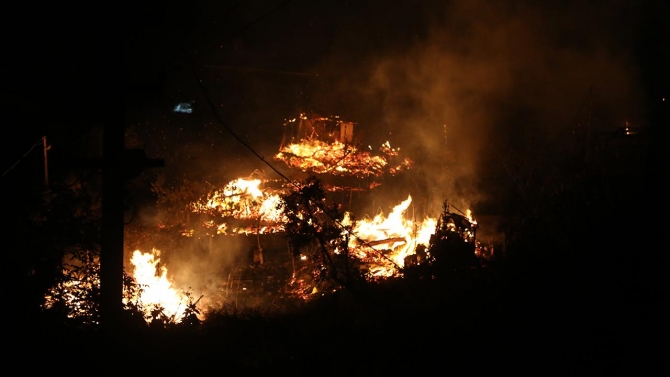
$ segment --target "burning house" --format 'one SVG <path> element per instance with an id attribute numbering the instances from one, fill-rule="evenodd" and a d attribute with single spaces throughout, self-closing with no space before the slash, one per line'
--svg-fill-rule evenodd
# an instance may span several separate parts
<path id="1" fill-rule="evenodd" d="M 319 176 L 325 183 L 329 191 L 366 191 L 381 185 L 380 180 L 389 175 L 395 175 L 411 168 L 412 162 L 410 158 L 402 158 L 398 149 L 392 147 L 388 141 L 375 150 L 371 146 L 363 147 L 363 140 L 358 139 L 354 133 L 355 123 L 342 120 L 338 117 L 324 117 L 319 115 L 302 113 L 297 117 L 284 122 L 284 134 L 279 150 L 274 159 L 285 164 L 298 174 Z"/>
<path id="2" fill-rule="evenodd" d="M 308 114 L 302 113 L 297 117 L 284 121 L 284 132 L 282 141 L 280 147 L 280 151 L 292 144 L 299 144 L 304 141 L 320 141 L 329 144 L 335 143 L 350 144 L 354 144 L 354 122 L 348 122 L 340 119 L 339 116 L 326 117 L 315 114 Z"/>

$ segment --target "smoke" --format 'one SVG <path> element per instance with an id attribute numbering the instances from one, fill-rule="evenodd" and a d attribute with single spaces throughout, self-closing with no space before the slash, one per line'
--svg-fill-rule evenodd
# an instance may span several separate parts
<path id="1" fill-rule="evenodd" d="M 523 1 L 461 1 L 384 2 L 369 0 L 346 5 L 315 2 L 283 9 L 281 20 L 251 29 L 235 43 L 234 49 L 210 60 L 248 69 L 211 68 L 203 72 L 214 103 L 221 105 L 224 121 L 269 161 L 279 144 L 283 118 L 303 110 L 313 110 L 356 122 L 357 138 L 374 148 L 387 141 L 415 163 L 404 176 L 388 181 L 374 191 L 373 204 L 387 212 L 411 193 L 414 207 L 435 217 L 445 199 L 458 208 L 495 216 L 494 204 L 504 201 L 502 186 L 509 180 L 505 157 L 510 151 L 525 155 L 528 160 L 548 155 L 587 122 L 592 132 L 614 130 L 628 121 L 641 122 L 645 109 L 641 99 L 639 63 L 634 52 L 641 18 L 641 6 L 624 1 L 543 3 Z M 225 128 L 209 117 L 209 111 L 196 87 L 186 90 L 182 83 L 177 89 L 190 95 L 173 99 L 177 101 L 196 99 L 195 116 L 185 116 L 173 122 L 175 135 L 155 137 L 147 149 L 155 148 L 152 156 L 166 157 L 167 170 L 177 166 L 211 183 L 224 183 L 267 166 L 231 136 Z M 306 76 L 269 74 L 269 67 L 281 72 L 301 72 Z M 250 68 L 264 68 L 263 75 Z"/>
<path id="2" fill-rule="evenodd" d="M 227 276 L 239 274 L 239 266 L 245 266 L 249 263 L 248 256 L 249 246 L 242 236 L 238 237 L 219 237 L 207 236 L 199 237 L 186 237 L 177 244 L 163 246 L 156 255 L 160 260 L 159 267 L 167 267 L 167 275 L 177 291 L 190 293 L 193 300 L 200 300 L 197 307 L 206 312 L 212 309 L 222 308 L 226 303 L 230 303 L 230 298 L 225 289 Z M 152 250 L 148 249 L 140 251 L 148 252 Z"/>
<path id="3" fill-rule="evenodd" d="M 445 198 L 467 207 L 499 199 L 491 186 L 500 176 L 505 151 L 519 149 L 530 144 L 536 149 L 556 146 L 557 141 L 588 121 L 592 131 L 610 131 L 623 126 L 625 121 L 639 118 L 644 111 L 640 98 L 638 63 L 633 54 L 637 9 L 626 2 L 569 2 L 556 5 L 517 1 L 497 2 L 482 1 L 454 1 L 443 5 L 421 2 L 422 6 L 396 5 L 391 9 L 385 5 L 363 7 L 342 32 L 330 55 L 322 60 L 321 71 L 326 73 L 322 82 L 329 90 L 319 90 L 313 99 L 316 104 L 331 103 L 357 119 L 368 138 L 372 136 L 398 147 L 415 160 L 410 179 L 413 187 L 424 187 L 423 191 L 414 194 L 436 209 Z"/>
<path id="4" fill-rule="evenodd" d="M 186 282 L 192 285 L 194 292 L 203 296 L 204 305 L 213 308 L 221 308 L 227 301 L 226 292 L 222 290 L 226 285 L 225 277 L 234 272 L 237 265 L 249 263 L 246 259 L 248 247 L 243 241 L 241 237 L 208 237 L 206 248 L 197 252 L 185 253 L 175 259 L 174 263 L 178 268 L 175 278 L 175 283 Z"/>

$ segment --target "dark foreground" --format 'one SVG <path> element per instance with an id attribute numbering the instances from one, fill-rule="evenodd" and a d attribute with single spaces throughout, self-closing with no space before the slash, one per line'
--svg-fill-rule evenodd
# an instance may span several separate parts
<path id="1" fill-rule="evenodd" d="M 291 313 L 276 315 L 257 311 L 212 314 L 198 325 L 182 325 L 167 329 L 130 325 L 106 334 L 98 329 L 77 329 L 63 325 L 55 319 L 25 317 L 6 322 L 4 366 L 28 368 L 24 370 L 95 374 L 116 371 L 124 373 L 226 373 L 239 372 L 249 375 L 289 373 L 297 375 L 339 375 L 347 373 L 452 373 L 477 375 L 506 372 L 545 375 L 657 375 L 667 372 L 666 322 L 668 313 L 663 304 L 667 297 L 662 289 L 641 291 L 643 282 L 627 280 L 604 262 L 602 272 L 571 268 L 564 274 L 557 268 L 509 271 L 510 266 L 500 264 L 476 271 L 456 272 L 437 280 L 403 280 L 365 287 L 356 292 L 342 291 Z"/>

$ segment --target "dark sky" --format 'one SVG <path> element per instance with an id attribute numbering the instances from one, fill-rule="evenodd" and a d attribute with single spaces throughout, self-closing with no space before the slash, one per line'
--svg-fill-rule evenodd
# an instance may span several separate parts
<path id="1" fill-rule="evenodd" d="M 607 132 L 623 126 L 626 121 L 641 127 L 652 124 L 654 104 L 667 92 L 667 32 L 660 15 L 669 14 L 667 3 L 648 1 L 570 1 L 547 5 L 529 1 L 303 1 L 270 0 L 254 2 L 142 2 L 127 6 L 13 5 L 4 13 L 5 63 L 1 93 L 14 135 L 5 141 L 2 166 L 9 167 L 45 134 L 52 140 L 53 150 L 84 148 L 81 141 L 107 112 L 123 111 L 139 145 L 154 157 L 164 157 L 171 166 L 184 165 L 202 171 L 206 179 L 224 181 L 266 166 L 227 131 L 231 131 L 267 160 L 278 148 L 283 120 L 308 109 L 357 121 L 361 137 L 371 144 L 389 141 L 416 160 L 415 177 L 432 190 L 430 199 L 440 203 L 447 194 L 470 204 L 489 199 L 492 194 L 482 190 L 483 178 L 500 169 L 491 166 L 502 149 L 533 143 L 549 143 L 574 130 L 587 116 L 583 106 L 588 100 L 593 130 Z M 194 101 L 195 115 L 174 115 L 171 108 L 181 101 Z M 216 109 L 216 117 L 209 107 L 210 100 Z"/>

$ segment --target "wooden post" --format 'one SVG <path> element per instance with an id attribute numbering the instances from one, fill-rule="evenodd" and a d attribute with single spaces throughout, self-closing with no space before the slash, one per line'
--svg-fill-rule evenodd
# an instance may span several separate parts
<path id="1" fill-rule="evenodd" d="M 43 136 L 42 141 L 43 139 L 43 143 L 44 163 L 45 181 L 45 185 L 48 189 L 49 186 L 48 167 L 48 156 L 47 152 L 51 147 L 47 145 L 47 141 L 46 136 Z"/>
<path id="2" fill-rule="evenodd" d="M 125 115 L 123 109 L 113 108 L 108 108 L 104 119 L 102 183 L 102 234 L 100 258 L 100 318 L 101 326 L 110 331 L 115 331 L 119 323 L 122 307 L 123 275 L 123 249 L 124 235 L 123 188 L 124 178 L 123 171 L 124 131 L 124 119 Z"/>

